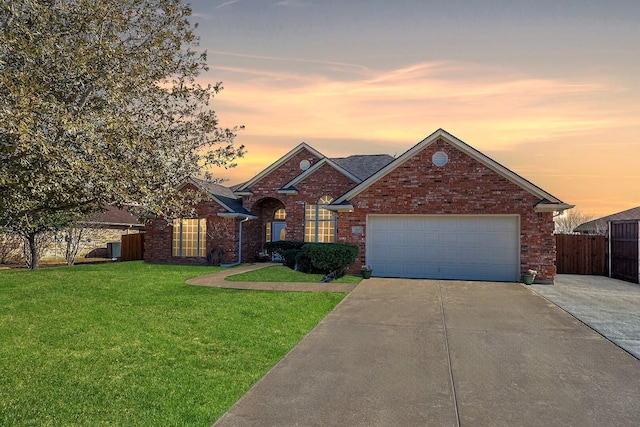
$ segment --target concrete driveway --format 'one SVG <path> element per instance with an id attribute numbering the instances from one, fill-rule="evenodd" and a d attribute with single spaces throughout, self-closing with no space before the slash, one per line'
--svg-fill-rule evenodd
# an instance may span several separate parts
<path id="1" fill-rule="evenodd" d="M 640 362 L 524 285 L 506 283 L 382 279 L 365 280 L 284 358 L 216 422 L 215 426 L 484 426 L 600 426 L 605 425 L 636 426 L 640 417 Z"/>
<path id="2" fill-rule="evenodd" d="M 562 308 L 624 349 L 640 360 L 640 285 L 601 276 L 563 275 L 557 275 L 554 286 L 532 285 L 531 289 Z"/>

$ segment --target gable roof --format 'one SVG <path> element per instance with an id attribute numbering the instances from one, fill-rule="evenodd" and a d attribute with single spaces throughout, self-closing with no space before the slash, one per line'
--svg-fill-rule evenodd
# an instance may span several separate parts
<path id="1" fill-rule="evenodd" d="M 244 183 L 237 187 L 234 191 L 240 193 L 248 190 L 250 186 L 259 181 L 266 176 L 275 170 L 294 156 L 304 149 L 312 153 L 312 154 L 320 159 L 325 158 L 325 156 L 307 144 L 303 142 L 297 146 L 278 160 L 272 164 L 248 181 Z"/>
<path id="2" fill-rule="evenodd" d="M 361 182 L 362 180 L 344 168 L 332 161 L 332 160 L 325 157 L 321 160 L 315 163 L 308 169 L 303 172 L 286 184 L 280 189 L 277 191 L 285 193 L 295 191 L 295 185 L 309 176 L 319 169 L 324 165 L 327 165 L 334 168 L 339 172 L 346 176 L 357 184 Z"/>
<path id="3" fill-rule="evenodd" d="M 138 219 L 138 218 L 125 209 L 121 209 L 111 205 L 105 205 L 98 211 L 93 213 L 83 220 L 82 223 L 90 227 L 103 228 L 121 228 L 126 227 L 138 229 L 144 228 L 144 226 Z"/>
<path id="4" fill-rule="evenodd" d="M 336 158 L 330 159 L 335 163 L 359 178 L 360 181 L 364 180 L 372 175 L 396 159 L 388 154 L 379 154 L 377 155 L 354 155 L 343 158 Z"/>
<path id="5" fill-rule="evenodd" d="M 596 219 L 581 224 L 572 231 L 576 232 L 585 233 L 594 232 L 607 229 L 607 224 L 609 221 L 630 220 L 640 220 L 640 206 L 633 208 Z"/>
<path id="6" fill-rule="evenodd" d="M 210 197 L 227 210 L 229 214 L 237 214 L 241 215 L 252 216 L 251 212 L 242 206 L 242 199 L 236 196 L 231 189 L 215 183 L 197 178 L 193 177 L 190 180 L 191 183 L 201 190 L 205 191 Z M 185 184 L 179 188 L 184 187 Z"/>
<path id="7" fill-rule="evenodd" d="M 453 146 L 511 182 L 532 194 L 541 199 L 535 208 L 538 212 L 563 210 L 572 208 L 574 205 L 568 205 L 542 189 L 478 151 L 442 129 L 439 129 L 411 148 L 403 154 L 355 187 L 344 195 L 337 199 L 332 204 L 338 209 L 351 209 L 349 200 L 362 192 L 386 175 L 407 161 L 415 155 L 441 138 Z"/>

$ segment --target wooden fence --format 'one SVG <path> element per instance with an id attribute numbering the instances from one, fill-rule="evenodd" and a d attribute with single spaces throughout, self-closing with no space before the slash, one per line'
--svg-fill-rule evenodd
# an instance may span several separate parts
<path id="1" fill-rule="evenodd" d="M 611 272 L 611 277 L 635 283 L 640 283 L 640 273 L 639 275 L 640 263 L 639 255 L 640 249 L 640 221 L 613 221 L 609 223 L 610 230 Z"/>
<path id="2" fill-rule="evenodd" d="M 606 254 L 606 237 L 601 235 L 590 236 L 586 235 L 569 235 L 559 234 L 555 236 L 556 238 L 556 268 L 558 274 L 602 275 L 607 275 Z"/>
<path id="3" fill-rule="evenodd" d="M 144 260 L 144 233 L 138 233 L 134 234 L 122 235 L 121 240 L 121 261 Z"/>

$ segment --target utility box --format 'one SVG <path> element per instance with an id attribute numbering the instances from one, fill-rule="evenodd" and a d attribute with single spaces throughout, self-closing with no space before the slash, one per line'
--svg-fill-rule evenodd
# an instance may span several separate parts
<path id="1" fill-rule="evenodd" d="M 107 244 L 107 258 L 116 259 L 120 259 L 121 257 L 121 242 L 110 242 L 108 243 Z"/>

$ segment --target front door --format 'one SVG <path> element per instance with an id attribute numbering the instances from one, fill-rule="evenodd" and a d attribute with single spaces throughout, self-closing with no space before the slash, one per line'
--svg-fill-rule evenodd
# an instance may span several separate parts
<path id="1" fill-rule="evenodd" d="M 276 241 L 286 240 L 286 223 L 284 222 L 273 222 L 272 225 L 272 230 L 271 241 L 275 242 Z"/>

